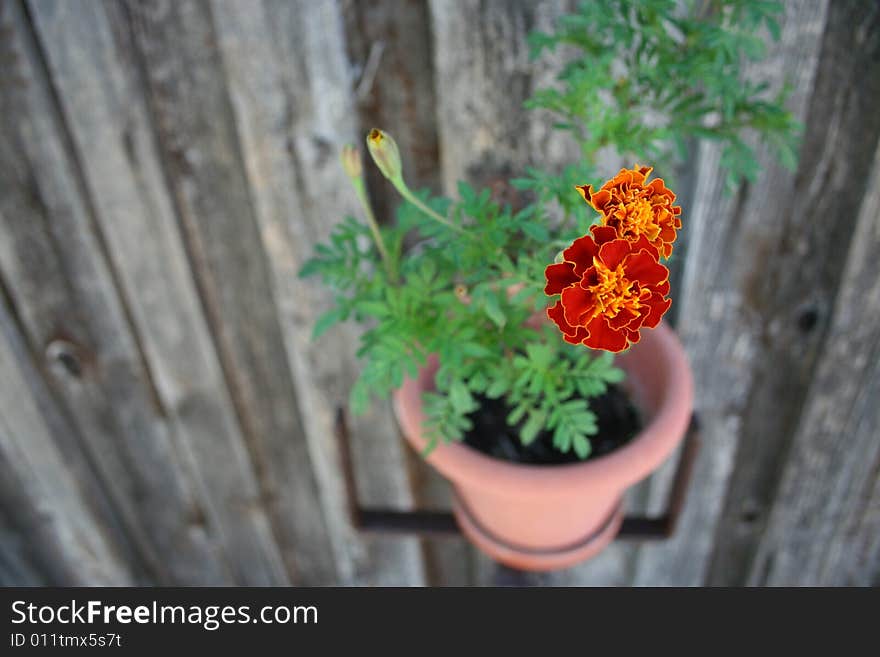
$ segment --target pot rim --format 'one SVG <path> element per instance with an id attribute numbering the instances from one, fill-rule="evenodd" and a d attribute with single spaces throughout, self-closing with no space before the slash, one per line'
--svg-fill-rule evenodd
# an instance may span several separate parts
<path id="1" fill-rule="evenodd" d="M 628 362 L 641 357 L 657 360 L 653 365 L 660 370 L 659 397 L 648 422 L 638 434 L 625 445 L 607 454 L 583 462 L 554 465 L 521 464 L 497 459 L 461 443 L 441 443 L 425 459 L 457 485 L 499 493 L 509 496 L 532 497 L 537 486 L 545 494 L 565 496 L 593 485 L 617 486 L 623 489 L 646 477 L 662 463 L 682 440 L 690 419 L 693 401 L 693 383 L 691 371 L 682 345 L 673 331 L 662 322 L 654 329 L 643 331 L 641 341 L 619 357 L 619 366 L 629 371 Z M 404 436 L 420 453 L 426 445 L 421 428 L 424 417 L 421 395 L 433 373 L 433 368 L 425 367 L 420 371 L 418 379 L 407 379 L 393 395 L 394 411 Z"/>

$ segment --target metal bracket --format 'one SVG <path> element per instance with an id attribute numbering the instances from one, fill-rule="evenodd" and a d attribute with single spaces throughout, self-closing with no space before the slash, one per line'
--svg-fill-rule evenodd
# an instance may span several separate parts
<path id="1" fill-rule="evenodd" d="M 355 478 L 349 430 L 344 409 L 337 408 L 335 431 L 341 457 L 350 521 L 355 528 L 363 532 L 386 534 L 413 535 L 428 537 L 443 537 L 460 535 L 460 531 L 451 511 L 431 510 L 416 510 L 408 511 L 363 507 L 359 504 Z M 669 494 L 665 512 L 655 517 L 635 515 L 625 517 L 615 540 L 662 540 L 671 537 L 674 533 L 684 505 L 700 443 L 698 420 L 694 413 L 691 418 L 679 457 L 677 468 Z"/>

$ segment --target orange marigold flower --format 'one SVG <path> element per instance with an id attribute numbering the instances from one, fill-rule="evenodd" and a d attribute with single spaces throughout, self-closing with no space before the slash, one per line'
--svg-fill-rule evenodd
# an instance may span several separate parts
<path id="1" fill-rule="evenodd" d="M 681 227 L 680 206 L 673 205 L 676 197 L 674 193 L 666 187 L 663 180 L 659 178 L 646 182 L 652 167 L 640 167 L 636 166 L 632 169 L 621 169 L 619 173 L 595 192 L 590 185 L 576 187 L 584 199 L 602 215 L 601 225 L 614 227 L 618 236 L 631 242 L 636 242 L 644 236 L 661 257 L 668 258 L 672 252 L 677 233 Z"/>
<path id="2" fill-rule="evenodd" d="M 612 226 L 593 226 L 590 234 L 578 238 L 563 252 L 564 262 L 549 265 L 545 270 L 547 295 L 561 295 L 555 305 L 547 310 L 548 317 L 556 323 L 567 342 L 617 353 L 640 340 L 640 328 L 656 326 L 672 303 L 666 296 L 670 289 L 668 269 L 658 262 L 656 251 L 642 234 L 634 241 L 619 238 Z"/>

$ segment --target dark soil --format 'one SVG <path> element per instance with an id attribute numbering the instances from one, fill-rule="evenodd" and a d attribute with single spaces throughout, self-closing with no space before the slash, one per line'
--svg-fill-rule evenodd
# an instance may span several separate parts
<path id="1" fill-rule="evenodd" d="M 572 450 L 564 454 L 552 445 L 552 431 L 542 431 L 530 445 L 525 446 L 520 442 L 518 429 L 507 425 L 506 418 L 511 409 L 501 400 L 495 400 L 476 395 L 481 407 L 469 416 L 474 426 L 464 437 L 464 443 L 490 456 L 504 460 L 523 464 L 556 465 L 582 461 Z M 624 445 L 634 437 L 642 427 L 640 415 L 622 388 L 611 385 L 604 395 L 590 399 L 590 408 L 597 415 L 598 433 L 590 438 L 592 450 L 587 460 L 606 454 Z"/>

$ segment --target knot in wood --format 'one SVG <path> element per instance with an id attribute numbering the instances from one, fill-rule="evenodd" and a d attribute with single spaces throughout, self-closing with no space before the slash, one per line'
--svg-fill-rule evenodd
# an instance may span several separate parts
<path id="1" fill-rule="evenodd" d="M 85 348 L 67 339 L 59 338 L 49 342 L 45 348 L 45 356 L 51 368 L 56 371 L 60 370 L 67 376 L 77 379 L 82 378 L 88 359 Z"/>

